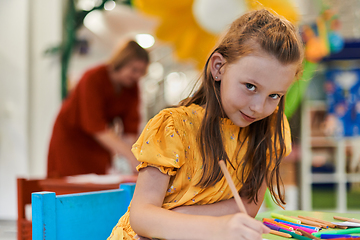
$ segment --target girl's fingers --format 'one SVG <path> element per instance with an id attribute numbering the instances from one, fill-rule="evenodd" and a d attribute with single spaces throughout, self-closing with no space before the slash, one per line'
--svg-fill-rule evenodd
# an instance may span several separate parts
<path id="1" fill-rule="evenodd" d="M 269 229 L 259 221 L 254 219 L 255 218 L 250 217 L 247 219 L 243 219 L 246 220 L 242 223 L 246 226 L 251 229 L 252 229 L 257 232 L 262 233 L 269 233 L 270 231 L 270 229 Z"/>
<path id="2" fill-rule="evenodd" d="M 250 228 L 246 229 L 243 233 L 243 235 L 244 239 L 251 240 L 262 240 L 262 232 L 260 232 Z"/>
<path id="3" fill-rule="evenodd" d="M 262 224 L 263 230 L 263 234 L 266 234 L 270 233 L 270 229 L 269 228 Z"/>
<path id="4" fill-rule="evenodd" d="M 241 214 L 242 215 L 238 215 L 239 219 L 238 225 L 239 223 L 244 226 L 243 227 L 241 231 L 241 235 L 242 235 L 244 239 L 253 240 L 257 239 L 261 240 L 262 238 L 262 234 L 265 233 L 269 233 L 270 230 L 259 221 L 249 216 Z"/>

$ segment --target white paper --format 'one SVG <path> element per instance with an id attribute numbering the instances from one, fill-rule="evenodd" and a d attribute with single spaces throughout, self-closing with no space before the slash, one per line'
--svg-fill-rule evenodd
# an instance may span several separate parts
<path id="1" fill-rule="evenodd" d="M 333 224 L 341 226 L 354 227 L 360 227 L 360 223 L 358 223 L 346 221 L 344 222 L 332 222 Z"/>
<path id="2" fill-rule="evenodd" d="M 67 182 L 72 183 L 85 183 L 104 184 L 114 184 L 119 183 L 124 181 L 135 180 L 134 176 L 128 175 L 117 175 L 115 174 L 107 175 L 87 174 L 82 175 L 70 176 L 66 177 Z"/>

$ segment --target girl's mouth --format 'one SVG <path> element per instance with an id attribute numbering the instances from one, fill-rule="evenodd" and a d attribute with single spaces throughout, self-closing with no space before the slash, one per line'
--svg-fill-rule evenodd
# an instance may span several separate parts
<path id="1" fill-rule="evenodd" d="M 251 117 L 247 115 L 240 111 L 241 115 L 243 118 L 245 120 L 249 122 L 251 122 L 255 121 L 256 118 Z"/>

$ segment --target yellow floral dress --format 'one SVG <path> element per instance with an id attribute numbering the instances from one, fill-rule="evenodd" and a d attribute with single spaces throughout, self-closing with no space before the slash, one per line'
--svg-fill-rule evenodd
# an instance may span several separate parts
<path id="1" fill-rule="evenodd" d="M 132 151 L 140 163 L 136 169 L 139 170 L 148 166 L 152 166 L 157 168 L 163 173 L 171 176 L 167 192 L 162 207 L 166 209 L 172 209 L 179 206 L 186 205 L 197 205 L 210 204 L 234 197 L 224 178 L 212 187 L 203 189 L 194 185 L 200 180 L 202 172 L 202 159 L 198 148 L 196 139 L 204 114 L 204 108 L 194 104 L 188 107 L 183 107 L 171 108 L 163 110 L 148 122 L 139 138 L 132 148 Z M 239 146 L 241 141 L 244 137 L 240 136 L 238 142 L 238 135 L 240 128 L 233 124 L 231 120 L 224 118 L 221 125 L 223 133 L 224 145 L 228 155 L 234 166 L 238 166 L 234 154 Z M 129 209 L 114 228 L 108 240 L 127 240 L 134 239 L 135 233 L 131 228 L 129 221 Z M 286 154 L 291 153 L 291 144 L 290 129 L 285 116 L 285 132 L 284 136 L 286 145 Z M 242 185 L 231 166 L 227 167 L 238 190 L 242 187 Z M 244 143 L 239 152 L 238 159 L 243 158 L 248 144 Z"/>

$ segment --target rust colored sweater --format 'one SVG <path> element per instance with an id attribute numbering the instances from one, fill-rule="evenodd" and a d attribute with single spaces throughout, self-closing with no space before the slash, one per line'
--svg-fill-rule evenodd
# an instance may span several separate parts
<path id="1" fill-rule="evenodd" d="M 124 128 L 124 133 L 138 133 L 140 120 L 139 109 L 139 94 L 138 85 L 128 88 L 123 87 L 119 93 L 116 93 L 114 87 L 111 82 L 105 65 L 101 65 L 86 71 L 75 88 L 64 102 L 55 122 L 49 148 L 48 159 L 47 176 L 50 178 L 89 173 L 105 174 L 111 163 L 111 153 L 97 142 L 93 134 L 105 131 L 116 117 L 121 117 Z"/>

